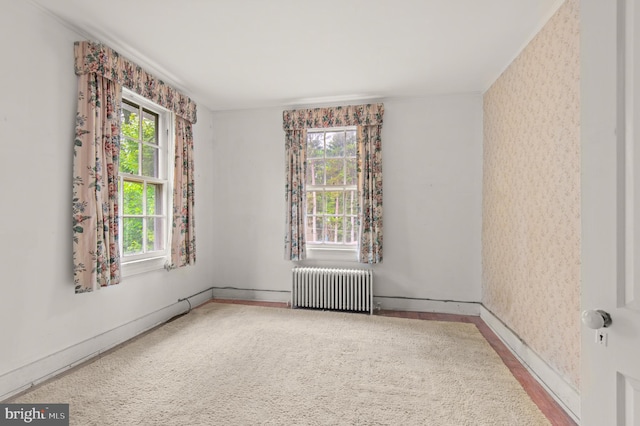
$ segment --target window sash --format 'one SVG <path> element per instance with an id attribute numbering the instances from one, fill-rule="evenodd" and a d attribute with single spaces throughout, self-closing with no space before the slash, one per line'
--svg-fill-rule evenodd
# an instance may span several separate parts
<path id="1" fill-rule="evenodd" d="M 148 197 L 147 193 L 150 185 L 143 179 L 130 180 L 120 176 L 120 188 L 124 187 L 123 183 L 129 181 L 143 184 L 140 209 L 141 214 L 127 213 L 122 212 L 121 216 L 122 230 L 120 244 L 121 256 L 124 262 L 160 254 L 166 253 L 168 242 L 167 234 L 169 230 L 168 224 L 167 203 L 167 183 L 158 182 L 158 180 L 154 180 L 154 184 L 158 185 L 162 184 L 162 196 L 160 201 L 163 214 L 152 214 L 148 213 L 149 206 L 147 204 Z M 125 219 L 142 219 L 141 252 L 131 253 L 125 253 L 124 229 Z M 162 237 L 162 248 L 158 250 L 154 250 L 148 246 L 149 238 L 149 220 L 154 221 L 161 218 L 162 224 L 160 229 L 154 229 L 154 237 Z M 119 196 L 121 204 L 124 208 L 124 191 L 121 190 Z"/>
<path id="2" fill-rule="evenodd" d="M 358 223 L 357 206 L 354 213 L 348 212 L 344 204 L 341 209 L 342 213 L 327 213 L 326 208 L 327 201 L 323 196 L 323 205 L 320 213 L 313 214 L 306 210 L 305 215 L 305 233 L 307 238 L 306 242 L 308 249 L 333 249 L 352 252 L 357 250 L 358 240 Z M 305 198 L 309 192 L 337 193 L 343 191 L 345 201 L 349 192 L 353 191 L 357 194 L 357 184 L 347 184 L 348 160 L 356 160 L 356 153 L 353 149 L 353 155 L 347 155 L 346 132 L 355 132 L 357 128 L 353 126 L 344 126 L 346 127 L 315 128 L 307 130 L 307 145 L 309 141 L 309 134 L 323 134 L 322 156 L 308 156 L 306 161 L 322 161 L 324 165 L 328 161 L 341 160 L 345 178 L 343 184 L 335 185 L 326 183 L 326 168 L 323 172 L 323 184 L 310 184 L 305 182 Z M 345 132 L 343 152 L 341 156 L 333 156 L 327 155 L 326 134 Z M 327 218 L 341 218 L 341 228 L 337 231 L 342 233 L 341 241 L 337 242 L 333 240 L 329 241 L 325 240 L 330 231 L 335 232 L 335 229 L 329 231 Z M 310 220 L 313 220 L 315 225 L 317 219 L 321 221 L 320 240 L 312 240 L 308 232 Z M 348 222 L 353 222 L 353 238 L 349 238 L 353 242 L 348 242 L 345 234 L 349 231 Z M 357 181 L 357 175 L 353 181 Z M 356 203 L 358 202 L 356 194 Z"/>
<path id="3" fill-rule="evenodd" d="M 172 145 L 169 135 L 172 127 L 172 114 L 142 97 L 126 90 L 123 93 L 123 104 L 128 105 L 130 110 L 137 110 L 139 122 L 138 138 L 132 138 L 123 135 L 124 140 L 138 144 L 138 160 L 137 173 L 119 172 L 119 192 L 118 196 L 121 208 L 120 221 L 121 228 L 120 247 L 121 259 L 123 266 L 128 264 L 135 269 L 135 273 L 163 267 L 170 250 L 170 230 L 172 194 L 171 186 L 172 170 L 169 164 L 169 150 Z M 142 219 L 142 253 L 124 254 L 124 225 L 125 219 Z M 124 214 L 124 182 L 134 182 L 143 185 L 140 208 L 141 214 Z M 161 186 L 161 214 L 154 214 L 149 211 L 147 192 L 152 185 Z M 156 150 L 157 161 L 154 166 L 156 176 L 143 175 L 143 151 L 146 147 Z M 145 139 L 143 132 L 143 118 L 155 118 L 155 137 Z M 149 247 L 150 227 L 153 221 L 153 226 L 160 225 L 160 229 L 154 229 L 154 238 L 161 238 L 163 248 L 159 250 Z M 146 268 L 139 262 L 151 262 Z M 161 219 L 161 225 L 156 223 L 157 219 Z"/>

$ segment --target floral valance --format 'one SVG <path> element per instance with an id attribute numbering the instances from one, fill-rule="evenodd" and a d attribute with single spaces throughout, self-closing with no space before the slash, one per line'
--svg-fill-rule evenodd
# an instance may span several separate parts
<path id="1" fill-rule="evenodd" d="M 378 104 L 354 105 L 323 108 L 290 110 L 283 112 L 283 126 L 284 130 L 295 130 L 311 128 L 319 128 L 349 126 L 368 125 L 382 125 L 384 109 L 384 104 Z"/>
<path id="2" fill-rule="evenodd" d="M 121 56 L 113 50 L 99 43 L 84 41 L 75 43 L 75 71 L 77 75 L 96 73 L 123 86 L 169 110 L 192 123 L 197 122 L 196 104 L 189 98 L 147 72 L 138 65 Z"/>

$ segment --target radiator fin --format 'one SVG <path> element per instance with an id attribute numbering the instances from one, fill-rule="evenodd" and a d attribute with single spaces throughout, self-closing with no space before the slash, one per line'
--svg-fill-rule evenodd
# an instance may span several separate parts
<path id="1" fill-rule="evenodd" d="M 292 273 L 292 308 L 302 307 L 329 310 L 364 312 L 373 313 L 373 294 L 372 287 L 373 275 L 371 270 L 363 269 L 349 269 L 302 267 L 294 267 Z"/>

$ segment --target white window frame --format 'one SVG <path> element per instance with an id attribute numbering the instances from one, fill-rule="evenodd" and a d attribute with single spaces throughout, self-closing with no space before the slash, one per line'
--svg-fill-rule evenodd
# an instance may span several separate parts
<path id="1" fill-rule="evenodd" d="M 357 255 L 359 248 L 359 229 L 356 228 L 356 244 L 352 245 L 326 243 L 306 242 L 307 255 L 307 259 L 314 260 L 349 261 L 357 262 Z M 339 190 L 345 191 L 354 190 L 358 195 L 357 176 L 355 185 L 347 185 L 331 187 L 324 185 L 317 185 L 313 186 L 305 183 L 305 201 L 307 196 L 307 191 L 322 189 L 326 191 Z M 339 127 L 313 128 L 307 129 L 307 138 L 309 133 L 349 131 L 357 131 L 357 126 L 343 126 Z M 305 210 L 305 231 L 306 233 L 307 213 Z M 326 161 L 326 149 L 324 156 Z"/>
<path id="2" fill-rule="evenodd" d="M 120 208 L 119 216 L 120 236 L 119 247 L 121 258 L 121 276 L 125 277 L 150 271 L 163 269 L 170 256 L 170 251 L 173 196 L 173 168 L 172 163 L 174 147 L 174 116 L 172 112 L 137 94 L 123 87 L 123 101 L 127 100 L 138 105 L 144 109 L 149 110 L 158 115 L 158 125 L 159 167 L 161 177 L 155 178 L 118 172 L 119 186 L 120 190 L 118 196 Z M 123 183 L 125 178 L 129 181 L 152 183 L 162 183 L 164 188 L 163 198 L 164 202 L 163 208 L 165 221 L 162 234 L 164 238 L 164 250 L 132 255 L 124 255 L 123 248 L 124 237 L 123 228 L 124 205 L 123 200 Z M 146 232 L 143 241 L 146 239 Z"/>

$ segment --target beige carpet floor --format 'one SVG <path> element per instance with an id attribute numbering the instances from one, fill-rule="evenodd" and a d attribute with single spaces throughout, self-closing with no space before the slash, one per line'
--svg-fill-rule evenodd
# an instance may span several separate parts
<path id="1" fill-rule="evenodd" d="M 70 417 L 72 425 L 311 425 L 550 425 L 473 324 L 440 322 L 340 313 L 210 303 L 156 329 L 82 367 L 38 387 L 10 402 L 43 403 L 70 403 Z"/>

